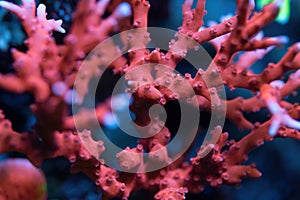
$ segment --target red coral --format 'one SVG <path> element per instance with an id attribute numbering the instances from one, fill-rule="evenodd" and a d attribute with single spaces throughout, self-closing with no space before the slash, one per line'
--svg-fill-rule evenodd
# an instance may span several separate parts
<path id="1" fill-rule="evenodd" d="M 237 15 L 220 23 L 207 28 L 203 27 L 203 18 L 205 14 L 205 0 L 197 0 L 196 9 L 192 9 L 193 0 L 186 0 L 182 7 L 183 23 L 166 52 L 158 48 L 151 50 L 147 49 L 150 39 L 147 26 L 148 12 L 151 4 L 146 0 L 110 1 L 81 0 L 74 13 L 73 24 L 62 45 L 56 44 L 51 31 L 65 32 L 60 21 L 46 19 L 45 6 L 41 4 L 37 9 L 33 0 L 23 0 L 21 7 L 1 0 L 0 5 L 15 14 L 20 20 L 28 36 L 25 42 L 28 49 L 25 53 L 12 49 L 15 73 L 0 76 L 0 87 L 10 92 L 18 93 L 31 92 L 36 100 L 31 107 L 37 119 L 33 133 L 19 133 L 13 130 L 10 123 L 1 112 L 0 119 L 0 153 L 16 151 L 25 154 L 34 165 L 40 166 L 44 159 L 64 156 L 72 163 L 72 173 L 81 171 L 88 175 L 102 191 L 104 199 L 119 197 L 127 200 L 131 193 L 143 189 L 154 191 L 154 199 L 184 199 L 187 192 L 201 192 L 207 183 L 214 187 L 224 184 L 237 185 L 246 177 L 259 178 L 261 174 L 254 164 L 243 165 L 249 151 L 276 137 L 286 137 L 300 139 L 300 123 L 295 120 L 300 118 L 300 107 L 284 100 L 284 97 L 294 92 L 300 85 L 299 76 L 300 50 L 298 42 L 291 47 L 278 63 L 270 63 L 261 74 L 253 74 L 249 69 L 252 64 L 262 57 L 272 48 L 283 44 L 287 41 L 282 37 L 260 38 L 256 35 L 277 16 L 281 1 L 276 1 L 265 6 L 262 11 L 253 13 L 254 5 L 248 0 L 237 0 Z M 141 136 L 136 147 L 123 149 L 115 154 L 119 167 L 115 169 L 110 165 L 109 160 L 102 157 L 104 152 L 113 152 L 108 141 L 95 140 L 93 132 L 99 123 L 106 125 L 107 119 L 114 110 L 110 103 L 117 98 L 113 96 L 104 102 L 97 104 L 95 110 L 82 109 L 70 116 L 68 110 L 74 94 L 73 106 L 83 104 L 90 91 L 89 85 L 93 78 L 100 78 L 108 65 L 116 75 L 124 75 L 128 87 L 126 91 L 132 94 L 131 112 L 135 115 L 134 126 Z M 230 120 L 240 128 L 252 131 L 239 141 L 228 141 L 228 133 L 222 133 L 222 123 L 215 124 L 204 143 L 199 149 L 196 157 L 192 158 L 190 163 L 184 162 L 188 152 L 174 156 L 168 145 L 173 141 L 172 134 L 161 119 L 148 114 L 155 104 L 162 106 L 171 101 L 184 101 L 194 108 L 208 111 Z M 184 59 L 189 51 L 198 45 L 212 40 L 217 52 L 206 70 L 199 69 L 194 77 L 188 73 L 183 76 L 174 71 L 178 63 Z M 247 99 L 240 97 L 228 101 L 220 95 L 224 85 L 231 89 L 244 88 L 254 92 L 254 96 Z M 274 117 L 261 124 L 257 123 L 253 124 L 244 117 L 244 112 L 256 112 L 267 107 Z M 121 50 L 109 36 L 116 32 L 120 32 L 120 39 L 123 46 Z M 291 75 L 286 83 L 277 81 L 285 72 L 299 70 Z M 180 141 L 187 144 L 190 130 L 184 130 L 187 136 Z M 0 192 L 6 189 L 7 185 L 0 184 Z M 98 43 L 105 44 L 105 49 L 97 47 Z M 249 51 L 238 58 L 238 52 Z M 199 127 L 189 127 L 197 132 Z M 15 184 L 8 179 L 5 184 Z M 122 56 L 122 50 L 129 54 Z M 6 193 L 13 200 L 12 194 Z M 163 166 L 158 169 L 152 166 Z M 172 145 L 179 148 L 183 146 Z"/>
<path id="2" fill-rule="evenodd" d="M 0 199 L 9 199 L 13 200 L 22 199 L 30 199 L 45 200 L 47 195 L 46 192 L 46 180 L 41 170 L 38 169 L 31 164 L 28 160 L 24 159 L 9 159 L 4 161 L 0 165 L 0 180 L 1 178 L 0 187 Z M 14 190 L 11 189 L 14 188 Z"/>

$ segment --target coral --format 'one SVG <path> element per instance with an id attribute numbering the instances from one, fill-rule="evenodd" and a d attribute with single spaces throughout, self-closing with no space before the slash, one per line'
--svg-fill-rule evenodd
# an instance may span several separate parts
<path id="1" fill-rule="evenodd" d="M 0 191 L 0 199 L 10 199 L 14 200 L 21 199 L 35 199 L 39 200 L 46 199 L 47 194 L 46 193 L 46 181 L 42 171 L 33 166 L 27 159 L 8 159 L 10 160 L 3 161 L 0 165 L 0 176 L 1 180 Z M 14 191 L 11 191 L 11 187 L 15 189 Z"/>
<path id="2" fill-rule="evenodd" d="M 99 0 L 80 0 L 73 14 L 72 26 L 66 31 L 62 20 L 47 19 L 46 6 L 42 4 L 37 6 L 33 0 L 22 0 L 22 6 L 0 0 L 0 6 L 15 14 L 19 19 L 28 37 L 24 42 L 27 48 L 25 52 L 12 48 L 14 73 L 0 75 L 0 86 L 3 90 L 13 93 L 30 93 L 35 101 L 30 107 L 36 119 L 32 132 L 18 132 L 13 129 L 11 123 L 1 111 L 0 118 L 0 153 L 17 152 L 24 154 L 37 168 L 47 159 L 65 157 L 71 164 L 71 172 L 84 172 L 97 186 L 102 192 L 103 199 L 119 198 L 128 199 L 132 193 L 142 190 L 151 191 L 154 199 L 184 199 L 187 193 L 200 193 L 206 184 L 215 187 L 222 185 L 238 185 L 245 177 L 258 178 L 263 174 L 254 165 L 246 163 L 250 151 L 275 138 L 289 138 L 300 139 L 300 121 L 300 106 L 296 103 L 288 102 L 285 97 L 295 92 L 300 87 L 300 43 L 293 44 L 277 63 L 269 63 L 260 74 L 252 73 L 250 67 L 274 48 L 287 44 L 287 36 L 262 37 L 261 30 L 275 20 L 283 1 L 277 0 L 263 7 L 261 11 L 254 11 L 255 3 L 251 0 L 236 0 L 236 15 L 208 27 L 204 27 L 205 0 L 198 0 L 193 10 L 193 0 L 186 0 L 182 6 L 183 21 L 174 38 L 168 43 L 169 49 L 151 48 L 147 47 L 151 42 L 151 28 L 148 28 L 148 14 L 151 4 L 146 0 Z M 175 70 L 188 56 L 188 52 L 200 50 L 198 45 L 209 41 L 215 48 L 216 53 L 208 65 L 199 67 L 195 74 L 187 73 L 183 76 Z M 114 93 L 103 101 L 91 103 L 97 88 L 94 79 L 99 80 L 108 69 L 112 71 L 114 76 L 123 77 L 128 87 L 122 91 L 131 97 L 127 99 L 120 94 Z M 133 129 L 123 131 L 136 138 L 137 143 L 126 148 L 114 148 L 108 138 L 97 134 L 99 124 L 109 129 L 123 123 L 132 124 Z M 206 111 L 217 117 L 208 132 L 202 145 L 198 147 L 197 155 L 187 161 L 195 134 L 202 134 L 198 125 L 198 111 Z M 170 102 L 178 102 L 184 108 L 181 112 L 181 122 L 184 128 L 175 134 L 166 124 L 164 112 L 160 110 Z M 228 139 L 231 133 L 223 131 L 223 122 L 225 118 L 232 121 L 239 129 L 247 129 L 249 133 L 237 141 Z M 251 91 L 254 95 L 249 98 L 239 97 L 229 100 L 223 95 L 225 86 L 232 90 L 242 88 Z M 267 108 L 272 117 L 261 123 L 253 123 L 244 116 L 246 112 L 254 113 Z M 7 188 L 16 184 L 10 176 L 12 172 L 4 172 L 8 174 L 6 184 L 0 184 L 0 198 L 13 199 Z M 134 118 L 128 122 L 125 116 L 117 122 L 114 114 L 127 107 Z M 30 181 L 21 185 L 26 192 L 29 185 L 36 189 L 35 179 L 44 185 L 43 177 L 39 176 L 20 181 Z M 21 172 L 19 163 L 15 166 L 9 162 L 0 164 L 0 171 L 7 170 L 7 166 Z M 55 31 L 64 36 L 63 44 L 58 44 L 53 36 Z M 111 36 L 118 32 L 120 45 Z M 288 72 L 288 81 L 279 80 Z M 197 127 L 192 124 L 193 120 L 197 120 Z"/>

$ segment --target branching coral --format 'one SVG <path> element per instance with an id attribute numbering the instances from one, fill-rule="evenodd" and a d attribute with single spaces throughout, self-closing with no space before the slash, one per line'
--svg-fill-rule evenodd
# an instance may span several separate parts
<path id="1" fill-rule="evenodd" d="M 28 36 L 25 42 L 28 49 L 25 53 L 12 48 L 15 73 L 0 75 L 0 87 L 10 92 L 17 93 L 30 92 L 34 97 L 35 101 L 31 108 L 37 119 L 33 133 L 19 133 L 13 130 L 10 122 L 1 112 L 0 121 L 0 154 L 15 151 L 24 154 L 38 168 L 45 159 L 60 157 L 65 157 L 71 162 L 73 172 L 84 172 L 102 191 L 104 200 L 116 197 L 128 199 L 132 193 L 142 189 L 152 191 L 155 199 L 184 199 L 187 192 L 197 193 L 202 191 L 206 183 L 214 187 L 225 184 L 237 185 L 246 177 L 259 178 L 261 174 L 254 164 L 245 165 L 249 151 L 276 137 L 300 139 L 300 123 L 296 120 L 300 118 L 300 108 L 298 104 L 292 104 L 282 99 L 293 92 L 300 86 L 300 44 L 296 43 L 290 48 L 277 64 L 271 63 L 259 74 L 255 74 L 248 68 L 270 50 L 287 42 L 285 37 L 259 37 L 261 30 L 275 19 L 283 1 L 278 0 L 265 6 L 262 11 L 254 12 L 254 0 L 237 0 L 237 8 L 236 15 L 220 23 L 204 28 L 203 18 L 205 14 L 205 0 L 197 0 L 196 9 L 192 9 L 193 0 L 186 0 L 182 7 L 183 23 L 176 34 L 176 38 L 169 42 L 169 49 L 148 49 L 151 36 L 148 32 L 147 22 L 150 5 L 147 0 L 109 1 L 80 0 L 73 17 L 73 24 L 61 45 L 57 45 L 52 35 L 53 30 L 65 33 L 61 20 L 46 20 L 45 5 L 40 4 L 37 8 L 33 0 L 23 0 L 20 6 L 0 0 L 0 6 L 14 13 L 20 20 Z M 113 168 L 103 154 L 113 151 L 106 140 L 94 140 L 93 135 L 99 123 L 105 126 L 114 110 L 110 103 L 118 101 L 118 97 L 112 96 L 105 101 L 96 105 L 94 110 L 90 109 L 73 110 L 72 116 L 68 113 L 72 103 L 73 107 L 84 104 L 91 89 L 90 85 L 93 79 L 101 77 L 107 66 L 117 75 L 124 75 L 128 87 L 125 91 L 131 95 L 130 111 L 135 115 L 133 123 L 140 136 L 137 146 L 133 148 L 128 147 L 114 154 L 120 167 Z M 172 141 L 174 136 L 160 117 L 153 118 L 148 113 L 157 105 L 163 106 L 172 101 L 183 101 L 193 108 L 211 112 L 230 120 L 240 128 L 252 130 L 239 141 L 229 141 L 227 132 L 222 133 L 222 123 L 216 124 L 208 134 L 208 138 L 199 149 L 197 155 L 188 162 L 183 162 L 189 151 L 173 157 L 168 146 Z M 190 50 L 197 49 L 197 45 L 209 41 L 213 43 L 217 52 L 207 68 L 199 69 L 194 76 L 188 73 L 182 76 L 175 70 L 179 63 L 184 60 Z M 221 96 L 224 85 L 231 89 L 242 88 L 252 91 L 254 96 L 247 99 L 240 97 L 228 100 Z M 244 116 L 244 112 L 256 112 L 266 107 L 273 117 L 263 123 L 252 123 Z M 119 31 L 122 47 L 117 45 L 114 40 L 109 39 L 111 35 Z M 279 80 L 284 73 L 294 71 L 286 83 Z M 6 197 L 0 184 L 0 199 Z M 97 48 L 99 43 L 104 44 L 106 48 Z M 151 166 L 163 166 L 152 170 Z M 190 137 L 187 129 L 186 138 Z"/>

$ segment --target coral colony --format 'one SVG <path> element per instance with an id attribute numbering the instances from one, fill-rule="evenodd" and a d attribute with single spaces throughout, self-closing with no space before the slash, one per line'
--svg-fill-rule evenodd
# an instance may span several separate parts
<path id="1" fill-rule="evenodd" d="M 24 42 L 27 48 L 23 51 L 12 49 L 14 73 L 0 75 L 0 87 L 4 90 L 13 93 L 30 93 L 34 98 L 34 104 L 30 107 L 36 119 L 32 132 L 16 132 L 2 111 L 0 117 L 0 153 L 18 152 L 24 154 L 28 159 L 6 159 L 0 163 L 0 199 L 46 199 L 46 183 L 43 173 L 38 169 L 44 160 L 59 157 L 67 158 L 71 164 L 71 172 L 82 172 L 88 176 L 101 191 L 103 199 L 119 198 L 126 199 L 141 190 L 151 191 L 154 199 L 185 199 L 186 193 L 201 193 L 205 186 L 238 185 L 244 177 L 258 178 L 263 174 L 252 164 L 245 164 L 248 152 L 275 138 L 291 138 L 300 139 L 300 124 L 297 120 L 300 116 L 300 105 L 286 101 L 285 97 L 295 92 L 300 85 L 300 42 L 292 45 L 278 63 L 269 63 L 260 74 L 254 74 L 249 68 L 272 49 L 288 42 L 285 36 L 271 37 L 263 37 L 260 30 L 276 19 L 281 5 L 286 1 L 278 0 L 265 5 L 260 11 L 254 11 L 254 0 L 236 0 L 236 15 L 209 26 L 202 23 L 205 13 L 205 0 L 185 0 L 182 6 L 183 23 L 166 49 L 147 47 L 153 40 L 147 24 L 150 3 L 146 0 L 99 0 L 80 0 L 74 13 L 70 30 L 63 29 L 63 20 L 47 19 L 46 6 L 42 4 L 36 5 L 33 0 L 22 0 L 22 4 L 18 5 L 5 1 L 0 1 L 0 6 L 17 16 L 28 37 Z M 155 106 L 159 110 L 172 101 L 181 103 L 183 108 L 193 108 L 189 115 L 194 115 L 193 111 L 198 109 L 218 116 L 202 145 L 198 145 L 198 153 L 187 159 L 189 150 L 195 143 L 184 146 L 194 128 L 189 126 L 189 121 L 181 121 L 187 124 L 183 130 L 184 137 L 178 143 L 171 143 L 178 135 L 170 131 L 159 113 L 155 116 L 151 114 Z M 97 140 L 97 124 L 112 130 L 126 119 L 115 117 L 114 111 L 129 108 L 134 126 L 138 133 L 131 133 L 136 139 L 135 145 L 115 150 L 107 139 L 101 136 Z M 106 69 L 113 71 L 114 76 L 122 76 L 127 85 L 122 91 L 96 103 L 91 108 L 77 109 L 86 103 L 93 88 L 91 82 L 101 76 Z M 187 73 L 183 75 L 174 70 L 190 51 L 198 50 L 197 45 L 210 41 L 216 49 L 216 53 L 207 66 L 198 66 L 195 74 Z M 225 133 L 222 128 L 222 117 L 231 121 L 239 128 L 250 132 L 237 141 L 229 140 L 230 131 Z M 231 89 L 242 88 L 253 92 L 253 97 L 247 98 L 240 97 L 229 100 L 221 94 L 224 87 Z M 246 112 L 254 113 L 266 108 L 272 117 L 262 123 L 252 123 L 245 116 Z M 53 36 L 55 31 L 65 36 L 62 44 L 57 44 Z M 116 33 L 120 33 L 118 41 L 108 39 Z M 280 80 L 286 72 L 290 72 L 287 81 Z M 178 156 L 177 150 L 182 148 L 185 151 Z M 105 48 L 97 48 L 98 44 L 104 44 Z M 11 193 L 11 186 L 16 189 Z M 182 116 L 187 113 L 181 111 Z"/>

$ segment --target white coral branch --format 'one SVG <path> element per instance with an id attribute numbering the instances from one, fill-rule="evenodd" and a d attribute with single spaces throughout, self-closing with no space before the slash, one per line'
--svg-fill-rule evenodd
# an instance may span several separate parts
<path id="1" fill-rule="evenodd" d="M 22 8 L 12 3 L 4 1 L 0 1 L 0 7 L 1 7 L 15 14 L 16 16 L 17 14 L 22 12 Z"/>
<path id="2" fill-rule="evenodd" d="M 281 108 L 279 104 L 275 101 L 270 101 L 266 103 L 270 111 L 273 115 L 273 117 L 270 128 L 269 129 L 269 134 L 272 136 L 274 136 L 277 132 L 281 124 L 289 127 L 292 128 L 300 130 L 300 122 L 295 120 L 289 116 L 285 109 Z"/>
<path id="3" fill-rule="evenodd" d="M 272 136 L 274 136 L 277 132 L 281 124 L 289 127 L 292 128 L 300 130 L 300 122 L 296 120 L 289 116 L 285 109 L 280 106 L 276 99 L 272 98 L 271 99 L 267 99 L 266 102 L 268 108 L 271 113 L 272 113 L 273 117 L 270 128 L 269 129 L 269 134 Z M 283 81 L 277 80 L 270 83 L 270 84 L 272 87 L 277 89 L 283 87 L 284 85 Z M 291 76 L 294 78 L 300 78 L 300 69 L 293 74 Z"/>
<path id="4" fill-rule="evenodd" d="M 13 13 L 21 19 L 26 21 L 28 26 L 34 26 L 34 24 L 32 23 L 28 23 L 29 22 L 34 22 L 33 18 L 35 17 L 35 2 L 31 0 L 22 0 L 23 5 L 21 6 L 16 5 L 12 3 L 4 1 L 0 1 L 0 7 L 2 7 L 7 10 Z M 43 28 L 48 31 L 52 31 L 54 30 L 65 34 L 65 30 L 61 26 L 63 21 L 61 20 L 56 20 L 52 19 L 48 20 L 46 18 L 47 13 L 46 12 L 46 7 L 44 4 L 40 4 L 37 9 L 37 15 L 36 17 L 39 23 L 42 27 Z M 32 28 L 34 27 L 29 27 Z"/>
<path id="5" fill-rule="evenodd" d="M 50 31 L 55 30 L 62 33 L 65 33 L 65 28 L 64 30 L 61 26 L 62 24 L 62 20 L 56 20 L 52 19 L 48 20 L 46 18 L 47 13 L 46 12 L 46 6 L 43 4 L 39 4 L 38 8 L 37 9 L 37 18 L 40 23 L 46 30 Z"/>

